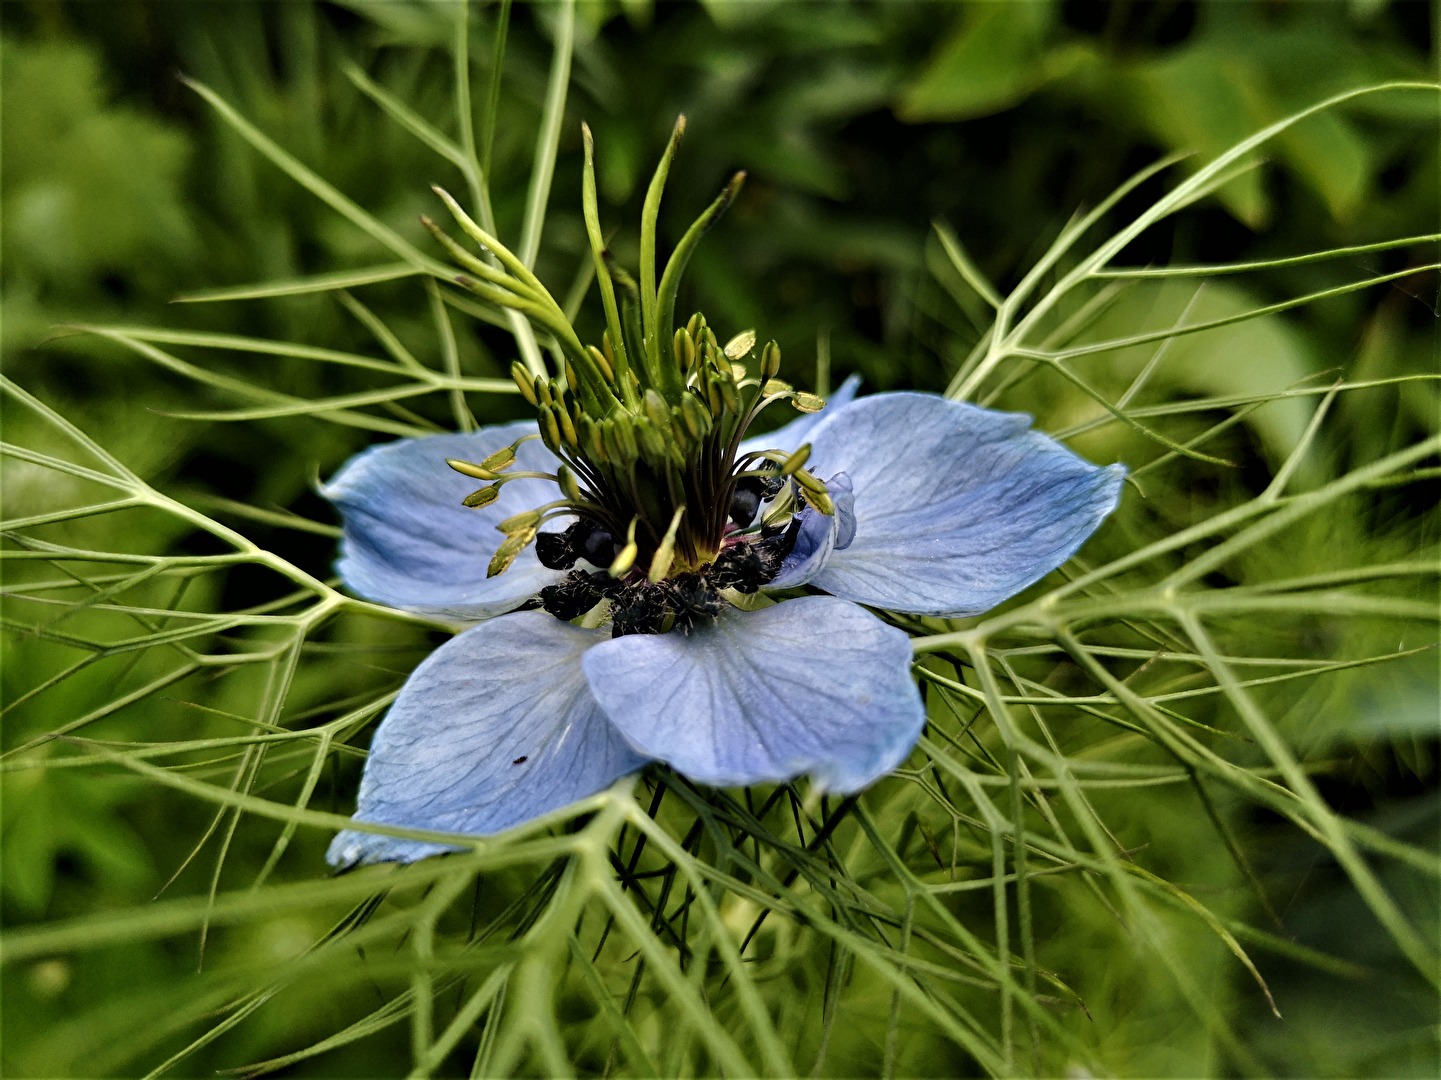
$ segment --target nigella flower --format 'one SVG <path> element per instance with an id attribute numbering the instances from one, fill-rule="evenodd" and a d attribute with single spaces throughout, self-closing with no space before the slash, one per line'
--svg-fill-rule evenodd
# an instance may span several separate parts
<path id="1" fill-rule="evenodd" d="M 517 365 L 515 379 L 538 419 L 381 445 L 352 458 L 324 489 L 345 524 L 338 571 L 349 589 L 379 603 L 474 623 L 418 665 L 376 732 L 362 778 L 356 821 L 461 834 L 496 834 L 590 795 L 653 760 L 707 785 L 742 785 L 807 777 L 826 791 L 854 793 L 900 765 L 926 721 L 907 634 L 868 609 L 945 617 L 978 615 L 1021 591 L 1066 561 L 1116 505 L 1124 469 L 1094 467 L 1030 426 L 1029 418 L 912 392 L 856 397 L 853 379 L 827 405 L 778 381 L 779 348 L 742 334 L 722 347 L 700 315 L 672 333 L 675 283 L 691 248 L 739 187 L 739 177 L 681 241 L 657 288 L 654 272 L 633 284 L 600 247 L 588 153 L 587 216 L 608 323 L 600 347 L 584 347 L 529 270 L 450 203 L 459 223 L 500 265 L 484 263 L 435 230 L 468 273 L 456 279 L 486 299 L 519 308 L 557 335 L 568 361 L 560 378 L 534 378 Z M 335 865 L 416 860 L 451 848 L 351 829 L 336 837 L 328 856 Z M 808 414 L 766 437 L 748 438 L 748 427 L 766 406 L 787 401 Z M 658 172 L 642 233 L 645 248 L 674 141 Z"/>

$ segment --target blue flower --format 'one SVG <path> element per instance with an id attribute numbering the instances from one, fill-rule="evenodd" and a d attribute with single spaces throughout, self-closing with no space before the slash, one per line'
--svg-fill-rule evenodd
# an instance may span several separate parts
<path id="1" fill-rule="evenodd" d="M 556 439 L 531 421 L 378 445 L 348 461 L 324 491 L 344 517 L 340 577 L 359 596 L 396 607 L 474 623 L 418 665 L 375 734 L 360 789 L 356 821 L 472 835 L 496 834 L 595 793 L 650 761 L 661 761 L 693 780 L 719 786 L 781 781 L 808 774 L 823 790 L 852 794 L 896 768 L 909 754 L 925 722 L 907 634 L 866 609 L 958 618 L 986 612 L 1066 562 L 1117 504 L 1124 468 L 1093 466 L 1030 426 L 1030 419 L 912 392 L 857 397 L 851 380 L 824 409 L 760 439 L 735 440 L 728 506 L 701 508 L 726 539 L 670 576 L 667 540 L 649 542 L 650 576 L 621 536 L 578 520 L 569 510 L 590 505 L 553 451 Z M 331 863 L 410 862 L 451 848 L 346 829 L 329 848 Z M 505 488 L 462 504 L 474 484 L 445 465 L 482 459 L 510 445 L 515 459 L 467 475 L 504 478 Z M 542 520 L 571 523 L 564 533 L 542 533 L 518 509 L 554 507 Z M 784 513 L 782 484 L 801 475 L 806 484 Z M 758 592 L 791 591 L 774 604 L 744 599 Z"/>

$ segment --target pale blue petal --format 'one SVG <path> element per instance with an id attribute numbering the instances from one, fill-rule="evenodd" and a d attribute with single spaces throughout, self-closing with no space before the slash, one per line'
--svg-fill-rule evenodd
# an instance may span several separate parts
<path id="1" fill-rule="evenodd" d="M 462 435 L 441 435 L 395 441 L 373 447 L 351 458 L 322 490 L 341 512 L 344 530 L 336 569 L 347 587 L 362 597 L 394 607 L 467 619 L 483 619 L 509 611 L 564 575 L 540 566 L 532 548 L 525 549 L 508 570 L 494 578 L 486 578 L 489 561 L 504 537 L 494 526 L 509 516 L 561 497 L 555 482 L 525 478 L 505 484 L 497 501 L 480 509 L 465 508 L 460 501 L 483 484 L 455 472 L 444 463 L 448 457 L 477 462 L 536 429 L 535 421 L 518 421 Z M 537 439 L 518 447 L 517 460 L 509 471 L 554 472 L 558 461 Z"/>
<path id="2" fill-rule="evenodd" d="M 774 449 L 788 453 L 803 445 L 822 421 L 834 415 L 855 399 L 861 380 L 859 375 L 853 373 L 827 399 L 826 407 L 816 413 L 806 414 L 767 434 L 753 436 L 743 441 L 740 447 L 741 454 Z M 764 413 L 768 417 L 773 413 L 791 409 L 785 402 L 776 402 Z"/>
<path id="3" fill-rule="evenodd" d="M 666 762 L 691 779 L 719 786 L 781 781 L 808 773 L 822 789 L 845 793 L 857 791 L 898 766 L 908 754 L 925 722 L 924 707 L 909 671 L 912 655 L 909 637 L 858 606 L 832 597 L 810 596 L 755 611 L 732 609 L 688 634 L 632 635 L 603 642 L 587 652 L 582 662 L 592 690 L 614 724 L 637 751 Z"/>
<path id="4" fill-rule="evenodd" d="M 481 624 L 448 641 L 416 668 L 374 736 L 360 786 L 356 821 L 485 836 L 511 828 L 601 790 L 646 761 L 625 744 L 590 693 L 580 664 L 583 651 L 604 637 L 596 631 L 582 630 L 540 612 L 521 612 Z M 336 836 L 327 857 L 334 866 L 386 861 L 410 862 L 451 848 L 348 830 Z"/>
<path id="5" fill-rule="evenodd" d="M 989 610 L 1054 570 L 1074 554 L 1117 504 L 1125 472 L 1121 465 L 1099 468 L 1078 457 L 1050 437 L 1030 429 L 1028 415 L 998 412 L 919 393 L 890 393 L 860 399 L 826 420 L 813 434 L 809 470 L 844 470 L 853 481 L 856 536 L 848 548 L 835 550 L 810 583 L 840 597 L 881 608 L 918 614 L 966 617 Z"/>
<path id="6" fill-rule="evenodd" d="M 793 549 L 785 559 L 776 577 L 765 586 L 770 590 L 790 589 L 806 584 L 822 570 L 833 551 L 848 546 L 854 538 L 856 529 L 852 483 L 847 473 L 836 473 L 825 482 L 837 512 L 828 516 L 810 507 L 803 510 L 800 528 Z"/>

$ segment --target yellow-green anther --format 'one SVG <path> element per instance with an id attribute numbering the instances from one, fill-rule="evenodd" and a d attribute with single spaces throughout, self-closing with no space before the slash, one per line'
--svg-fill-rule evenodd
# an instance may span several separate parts
<path id="1" fill-rule="evenodd" d="M 677 532 L 686 508 L 683 504 L 674 512 L 668 528 L 651 561 L 647 577 L 652 583 L 659 582 L 667 576 L 674 561 L 674 549 Z"/>
<path id="2" fill-rule="evenodd" d="M 787 394 L 794 392 L 791 385 L 782 380 L 775 378 L 766 380 L 762 388 L 762 395 L 768 397 Z"/>
<path id="3" fill-rule="evenodd" d="M 647 459 L 657 466 L 662 465 L 668 456 L 668 443 L 661 430 L 652 423 L 636 425 L 635 434 Z M 665 426 L 668 431 L 669 424 Z"/>
<path id="4" fill-rule="evenodd" d="M 532 528 L 527 530 L 509 535 L 498 547 L 487 569 L 487 577 L 495 577 L 502 573 L 512 565 L 518 555 L 535 538 L 536 530 Z"/>
<path id="5" fill-rule="evenodd" d="M 535 386 L 535 378 L 519 360 L 512 362 L 511 371 L 512 377 L 516 384 L 522 397 L 534 408 L 538 403 Z"/>
<path id="6" fill-rule="evenodd" d="M 564 496 L 573 503 L 581 502 L 581 492 L 578 481 L 572 469 L 562 462 L 557 471 L 558 483 Z"/>
<path id="7" fill-rule="evenodd" d="M 462 504 L 469 508 L 480 508 L 491 504 L 498 498 L 500 491 L 499 485 L 494 484 L 481 488 L 462 499 Z"/>
<path id="8" fill-rule="evenodd" d="M 824 483 L 806 470 L 800 468 L 792 475 L 803 491 L 809 491 L 813 493 L 825 493 L 828 489 Z"/>
<path id="9" fill-rule="evenodd" d="M 762 527 L 771 528 L 784 523 L 793 515 L 794 499 L 788 490 L 778 497 L 773 503 L 762 519 Z"/>
<path id="10" fill-rule="evenodd" d="M 723 410 L 724 404 L 720 394 L 719 381 L 713 378 L 706 378 L 704 385 L 704 390 L 708 407 L 713 418 L 719 418 Z"/>
<path id="11" fill-rule="evenodd" d="M 612 577 L 618 578 L 624 575 L 632 568 L 638 554 L 638 546 L 633 542 L 625 545 L 617 555 L 609 568 L 609 572 Z"/>
<path id="12" fill-rule="evenodd" d="M 498 450 L 482 460 L 479 468 L 493 472 L 501 472 L 515 463 L 516 459 L 515 447 L 512 445 Z M 480 477 L 485 480 L 491 477 Z"/>
<path id="13" fill-rule="evenodd" d="M 627 533 L 627 541 L 615 558 L 609 568 L 609 572 L 612 577 L 619 578 L 628 572 L 633 566 L 638 554 L 638 547 L 635 541 L 636 519 L 632 518 Z"/>
<path id="14" fill-rule="evenodd" d="M 694 438 L 698 440 L 703 439 L 709 432 L 711 428 L 711 417 L 699 400 L 694 394 L 687 392 L 682 399 L 681 406 L 682 417 L 687 429 Z"/>
<path id="15" fill-rule="evenodd" d="M 606 381 L 613 384 L 615 380 L 613 369 L 611 363 L 602 350 L 593 345 L 587 346 L 587 351 L 593 361 Z"/>
<path id="16" fill-rule="evenodd" d="M 585 452 L 592 462 L 598 464 L 605 464 L 609 459 L 609 454 L 599 425 L 587 415 L 581 414 L 579 425 L 579 431 L 582 438 Z"/>
<path id="17" fill-rule="evenodd" d="M 539 509 L 531 509 L 505 519 L 495 526 L 497 530 L 508 535 L 529 529 L 533 530 L 538 527 L 543 515 L 543 511 Z"/>
<path id="18" fill-rule="evenodd" d="M 497 473 L 483 466 L 457 459 L 446 459 L 446 464 L 455 471 L 470 478 L 488 481 L 493 481 L 499 478 Z"/>
<path id="19" fill-rule="evenodd" d="M 566 383 L 569 389 L 572 394 L 578 394 L 580 387 L 580 381 L 573 363 L 570 359 L 566 359 L 564 369 Z"/>
<path id="20" fill-rule="evenodd" d="M 699 312 L 695 312 L 689 319 L 686 324 L 685 328 L 692 339 L 695 339 L 699 332 L 700 328 L 705 325 L 704 316 Z"/>
<path id="21" fill-rule="evenodd" d="M 744 380 L 748 376 L 748 371 L 744 364 L 737 363 L 730 364 L 730 374 L 733 381 L 738 383 Z"/>
<path id="22" fill-rule="evenodd" d="M 781 351 L 777 342 L 771 341 L 766 344 L 762 352 L 760 370 L 760 376 L 763 383 L 768 382 L 777 376 L 781 365 Z"/>
<path id="23" fill-rule="evenodd" d="M 561 435 L 559 425 L 552 407 L 538 409 L 539 430 L 544 444 L 554 453 L 559 455 L 561 448 Z"/>
<path id="24" fill-rule="evenodd" d="M 780 476 L 792 476 L 805 465 L 809 458 L 811 451 L 811 444 L 807 443 L 801 445 L 786 458 L 780 467 Z"/>
<path id="25" fill-rule="evenodd" d="M 807 413 L 819 412 L 825 405 L 825 400 L 819 396 L 804 392 L 796 392 L 790 399 L 791 405 L 800 412 Z"/>
<path id="26" fill-rule="evenodd" d="M 655 389 L 646 389 L 643 400 L 646 415 L 650 422 L 657 427 L 665 427 L 669 425 L 669 409 L 661 395 Z"/>
<path id="27" fill-rule="evenodd" d="M 626 460 L 635 460 L 640 457 L 635 428 L 630 418 L 624 415 L 615 417 L 615 431 L 619 444 L 622 449 Z"/>
<path id="28" fill-rule="evenodd" d="M 683 327 L 676 330 L 674 340 L 674 352 L 678 366 L 682 372 L 689 372 L 694 365 L 697 354 L 695 342 L 686 329 Z"/>
<path id="29" fill-rule="evenodd" d="M 573 421 L 567 408 L 563 405 L 555 407 L 555 412 L 561 437 L 566 446 L 574 449 L 579 447 L 578 434 Z"/>
<path id="30" fill-rule="evenodd" d="M 535 381 L 535 391 L 538 401 L 538 405 L 542 405 L 548 407 L 554 403 L 554 396 L 552 392 L 549 380 L 538 376 Z"/>
<path id="31" fill-rule="evenodd" d="M 748 355 L 755 347 L 757 337 L 755 329 L 749 329 L 736 335 L 725 344 L 723 351 L 726 357 L 733 361 L 739 361 Z"/>
<path id="32" fill-rule="evenodd" d="M 685 424 L 682 410 L 676 409 L 673 414 L 670 426 L 671 440 L 676 448 L 681 452 L 682 465 L 694 448 L 696 441 Z"/>
<path id="33" fill-rule="evenodd" d="M 802 498 L 811 506 L 825 516 L 834 516 L 835 512 L 834 502 L 825 490 L 814 491 L 803 485 L 800 490 Z"/>
<path id="34" fill-rule="evenodd" d="M 721 398 L 726 409 L 733 413 L 740 413 L 740 396 L 735 382 L 730 377 L 717 380 Z"/>

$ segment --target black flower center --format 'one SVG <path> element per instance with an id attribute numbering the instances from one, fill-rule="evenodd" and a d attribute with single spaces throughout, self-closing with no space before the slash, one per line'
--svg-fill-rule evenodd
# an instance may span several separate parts
<path id="1" fill-rule="evenodd" d="M 652 581 L 635 572 L 619 579 L 607 571 L 571 569 L 580 558 L 597 562 L 579 550 L 599 535 L 601 529 L 585 521 L 573 523 L 564 533 L 541 534 L 536 541 L 538 555 L 549 568 L 571 570 L 562 582 L 544 588 L 526 607 L 542 609 L 565 622 L 577 619 L 604 603 L 609 604 L 608 617 L 613 636 L 666 633 L 676 629 L 684 633 L 719 615 L 726 603 L 724 591 L 752 595 L 775 578 L 795 542 L 800 520 L 793 518 L 782 526 L 764 526 L 754 535 L 733 535 L 712 561 L 695 570 Z"/>

